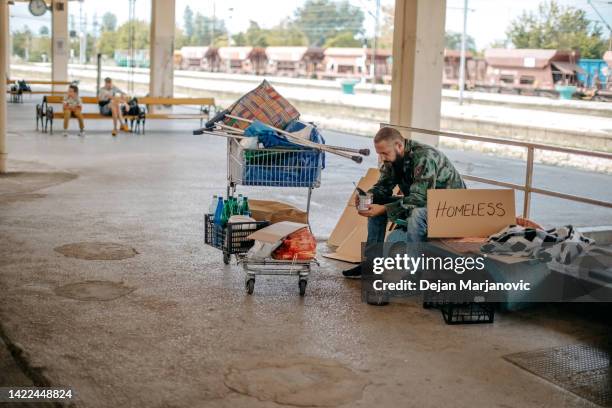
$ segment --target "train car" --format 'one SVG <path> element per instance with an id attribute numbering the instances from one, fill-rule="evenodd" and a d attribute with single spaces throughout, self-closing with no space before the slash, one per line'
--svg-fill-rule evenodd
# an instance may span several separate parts
<path id="1" fill-rule="evenodd" d="M 324 57 L 323 49 L 315 47 L 306 47 L 272 46 L 265 49 L 268 63 L 267 73 L 271 75 L 312 78 L 319 70 Z"/>
<path id="2" fill-rule="evenodd" d="M 352 48 L 332 47 L 325 49 L 324 54 L 325 57 L 323 62 L 324 70 L 319 76 L 326 79 L 347 78 L 371 78 L 372 58 L 374 54 L 372 49 L 364 48 Z M 391 74 L 391 51 L 384 49 L 378 49 L 375 56 L 376 64 L 376 76 L 377 80 L 381 79 Z"/>
<path id="3" fill-rule="evenodd" d="M 201 46 L 186 46 L 181 48 L 180 52 L 181 54 L 181 69 L 188 70 L 196 70 L 212 72 L 216 72 L 220 70 L 221 63 L 217 47 Z"/>
<path id="4" fill-rule="evenodd" d="M 267 57 L 264 47 L 255 47 L 245 46 L 243 47 L 220 47 L 218 51 L 220 67 L 220 71 L 230 73 L 250 74 L 257 75 L 263 75 L 266 73 Z"/>
<path id="5" fill-rule="evenodd" d="M 485 84 L 476 84 L 476 88 L 483 88 L 499 92 L 507 93 L 545 95 L 556 95 L 555 87 L 559 85 L 568 86 L 578 86 L 578 75 L 586 73 L 577 63 L 580 54 L 576 51 L 566 51 L 542 49 L 487 49 L 484 54 L 487 66 Z"/>
<path id="6" fill-rule="evenodd" d="M 593 88 L 598 89 L 605 88 L 607 83 L 608 71 L 608 65 L 604 59 L 579 59 L 578 64 L 585 72 L 578 75 L 578 79 L 583 87 L 589 89 Z"/>

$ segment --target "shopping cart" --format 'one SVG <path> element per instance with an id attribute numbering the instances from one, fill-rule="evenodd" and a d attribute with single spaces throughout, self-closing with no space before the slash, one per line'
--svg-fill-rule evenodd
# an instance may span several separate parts
<path id="1" fill-rule="evenodd" d="M 316 259 L 308 260 L 295 260 L 290 261 L 269 259 L 259 260 L 250 259 L 241 254 L 238 258 L 238 263 L 241 264 L 245 273 L 245 288 L 248 294 L 252 294 L 254 290 L 255 280 L 257 275 L 268 275 L 277 276 L 281 275 L 298 276 L 299 295 L 304 297 L 309 275 L 314 265 L 320 266 Z"/>
<path id="2" fill-rule="evenodd" d="M 316 149 L 302 148 L 278 148 L 252 149 L 244 148 L 236 139 L 227 138 L 227 196 L 234 196 L 238 185 L 274 187 L 299 187 L 308 189 L 306 208 L 307 217 L 309 217 L 310 205 L 313 189 L 320 186 L 323 163 L 322 153 Z M 246 238 L 252 233 L 268 225 L 266 221 L 258 221 L 235 223 L 228 223 L 225 227 L 214 223 L 214 214 L 204 214 L 204 243 L 223 251 L 223 263 L 229 264 L 233 254 L 245 272 L 245 288 L 248 294 L 253 294 L 256 275 L 266 275 L 279 276 L 283 275 L 298 276 L 299 294 L 304 297 L 309 275 L 314 265 L 318 265 L 318 260 L 276 260 L 272 259 L 258 260 L 248 258 L 246 254 L 255 241 Z"/>

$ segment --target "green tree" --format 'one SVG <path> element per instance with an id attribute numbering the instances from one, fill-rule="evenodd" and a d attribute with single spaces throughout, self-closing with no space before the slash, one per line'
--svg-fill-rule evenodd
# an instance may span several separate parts
<path id="1" fill-rule="evenodd" d="M 268 45 L 266 37 L 266 30 L 262 30 L 256 22 L 251 20 L 245 34 L 247 45 L 254 46 L 266 47 Z"/>
<path id="2" fill-rule="evenodd" d="M 460 50 L 461 48 L 462 33 L 452 31 L 445 32 L 445 48 L 452 50 Z M 476 52 L 476 47 L 474 38 L 469 35 L 466 35 L 466 50 Z"/>
<path id="3" fill-rule="evenodd" d="M 555 0 L 551 0 L 540 3 L 537 12 L 525 12 L 511 23 L 506 32 L 508 41 L 518 48 L 571 49 L 578 49 L 582 58 L 601 58 L 606 49 L 606 42 L 603 38 L 603 32 L 599 23 L 590 21 L 587 17 L 585 10 L 569 6 L 561 6 Z"/>
<path id="4" fill-rule="evenodd" d="M 247 44 L 246 36 L 245 33 L 241 32 L 238 33 L 232 36 L 233 44 L 236 46 L 246 46 Z"/>
<path id="5" fill-rule="evenodd" d="M 295 15 L 294 24 L 297 29 L 305 34 L 310 45 L 321 45 L 325 44 L 328 38 L 334 37 L 340 33 L 350 33 L 355 37 L 364 33 L 363 27 L 364 15 L 360 8 L 352 5 L 346 0 L 339 2 L 333 2 L 330 0 L 306 0 L 303 6 L 299 8 L 295 11 Z"/>
<path id="6" fill-rule="evenodd" d="M 110 12 L 106 12 L 102 17 L 101 31 L 105 32 L 108 31 L 112 32 L 116 30 L 117 26 L 117 18 L 114 14 Z"/>
<path id="7" fill-rule="evenodd" d="M 266 41 L 269 46 L 305 46 L 309 44 L 307 36 L 290 22 L 282 22 L 276 26 L 268 30 L 265 30 L 265 37 Z"/>
<path id="8" fill-rule="evenodd" d="M 135 49 L 148 49 L 149 47 L 150 38 L 149 23 L 141 20 L 132 20 L 134 21 L 129 21 L 121 25 L 117 30 L 117 35 L 116 48 L 123 50 L 128 49 L 130 44 L 130 30 L 132 26 L 134 30 L 134 38 L 132 46 Z"/>
<path id="9" fill-rule="evenodd" d="M 117 33 L 113 31 L 103 31 L 98 39 L 97 48 L 100 53 L 109 57 L 113 57 L 115 49 L 117 49 Z"/>
<path id="10" fill-rule="evenodd" d="M 377 47 L 384 49 L 391 49 L 393 45 L 393 38 L 394 16 L 394 5 L 386 5 L 382 7 L 380 30 Z"/>
<path id="11" fill-rule="evenodd" d="M 325 41 L 324 47 L 360 47 L 363 45 L 361 41 L 357 40 L 352 32 L 347 31 L 338 33 L 332 37 L 330 37 Z"/>
<path id="12" fill-rule="evenodd" d="M 39 30 L 39 35 L 42 36 L 48 36 L 50 34 L 49 27 L 45 25 L 43 26 L 41 26 Z"/>
<path id="13" fill-rule="evenodd" d="M 27 25 L 21 30 L 13 32 L 12 39 L 13 51 L 13 55 L 16 55 L 23 59 L 28 59 L 30 47 L 33 37 L 30 29 Z"/>
<path id="14" fill-rule="evenodd" d="M 174 48 L 177 50 L 189 44 L 189 38 L 185 35 L 183 31 L 180 27 L 176 26 L 175 31 Z"/>
<path id="15" fill-rule="evenodd" d="M 46 36 L 46 37 L 41 36 L 39 37 L 33 37 L 30 45 L 29 60 L 35 62 L 41 62 L 48 61 L 50 57 L 51 53 L 51 41 L 50 37 Z"/>
<path id="16" fill-rule="evenodd" d="M 194 21 L 194 31 L 189 41 L 190 45 L 200 46 L 213 45 L 219 45 L 218 43 L 222 38 L 226 38 L 227 32 L 224 21 L 219 19 L 213 19 L 203 15 L 198 12 L 195 16 Z M 214 38 L 212 38 L 213 32 L 214 34 Z"/>
<path id="17" fill-rule="evenodd" d="M 490 43 L 488 48 L 507 48 L 508 46 L 508 40 L 504 39 L 496 39 L 498 40 L 494 40 Z"/>
<path id="18" fill-rule="evenodd" d="M 185 36 L 189 39 L 191 39 L 194 34 L 194 29 L 193 12 L 189 6 L 186 6 L 183 15 L 183 22 L 184 32 Z"/>

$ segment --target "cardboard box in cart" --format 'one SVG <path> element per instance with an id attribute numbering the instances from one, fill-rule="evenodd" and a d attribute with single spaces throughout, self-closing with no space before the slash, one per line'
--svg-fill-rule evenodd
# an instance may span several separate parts
<path id="1" fill-rule="evenodd" d="M 261 229 L 249 235 L 247 238 L 256 241 L 253 247 L 247 256 L 254 259 L 258 259 L 262 260 L 270 257 L 271 253 L 282 244 L 284 238 L 292 233 L 309 226 L 306 224 L 298 223 L 287 221 L 282 221 Z"/>
<path id="2" fill-rule="evenodd" d="M 308 222 L 308 216 L 306 212 L 286 203 L 277 201 L 265 200 L 249 199 L 249 208 L 253 218 L 259 221 L 267 221 L 273 224 L 283 221 L 290 221 L 305 224 Z"/>

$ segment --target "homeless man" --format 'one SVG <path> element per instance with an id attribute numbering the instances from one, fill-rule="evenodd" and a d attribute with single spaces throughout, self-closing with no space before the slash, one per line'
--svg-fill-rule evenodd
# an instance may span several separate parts
<path id="1" fill-rule="evenodd" d="M 368 232 L 367 243 L 381 243 L 385 241 L 386 226 L 389 221 L 396 225 L 396 229 L 391 232 L 387 238 L 387 242 L 421 242 L 427 240 L 427 217 L 426 202 L 428 189 L 462 189 L 466 187 L 459 173 L 445 155 L 433 147 L 411 140 L 404 139 L 398 130 L 388 127 L 383 127 L 377 133 L 374 139 L 375 149 L 382 163 L 380 170 L 380 178 L 369 191 L 373 197 L 373 204 L 368 206 L 367 210 L 358 212 L 361 216 L 368 217 Z M 361 278 L 361 264 L 351 269 L 343 271 L 343 275 L 348 278 Z M 393 190 L 397 185 L 403 196 L 393 196 Z M 356 194 L 356 207 L 359 199 Z"/>

